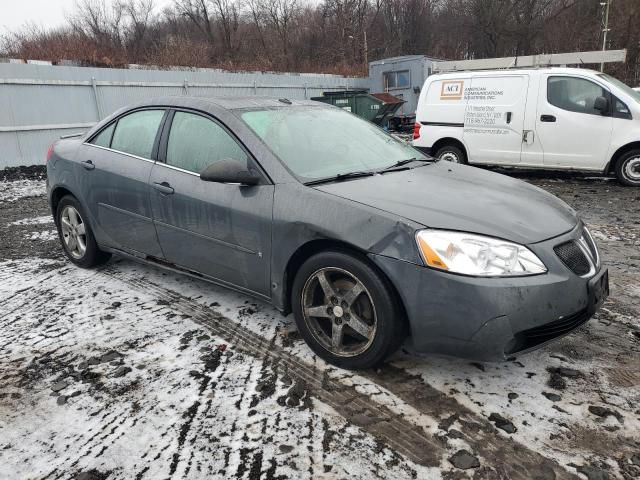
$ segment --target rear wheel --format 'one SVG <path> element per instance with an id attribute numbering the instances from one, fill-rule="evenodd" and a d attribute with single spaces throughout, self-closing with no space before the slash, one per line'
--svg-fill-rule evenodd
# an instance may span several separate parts
<path id="1" fill-rule="evenodd" d="M 86 216 L 79 202 L 74 197 L 67 195 L 61 199 L 57 206 L 56 215 L 56 223 L 60 240 L 66 255 L 74 264 L 84 268 L 89 268 L 104 263 L 110 258 L 110 254 L 102 251 L 98 248 L 91 228 L 86 220 Z"/>
<path id="2" fill-rule="evenodd" d="M 466 164 L 467 160 L 466 155 L 462 149 L 457 146 L 453 145 L 445 145 L 437 150 L 435 154 L 435 158 L 442 160 L 449 161 L 455 163 Z"/>
<path id="3" fill-rule="evenodd" d="M 636 149 L 626 153 L 619 158 L 616 164 L 616 176 L 621 183 L 628 186 L 640 186 L 640 150 Z"/>
<path id="4" fill-rule="evenodd" d="M 342 368 L 353 369 L 362 369 L 376 366 L 397 349 L 406 335 L 405 324 L 398 302 L 384 279 L 364 261 L 345 253 L 337 252 L 323 252 L 310 257 L 300 268 L 295 278 L 292 291 L 292 306 L 297 325 L 302 336 L 313 351 L 326 361 Z"/>

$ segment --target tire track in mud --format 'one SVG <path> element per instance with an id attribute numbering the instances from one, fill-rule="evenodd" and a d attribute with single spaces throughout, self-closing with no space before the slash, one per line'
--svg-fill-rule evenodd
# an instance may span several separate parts
<path id="1" fill-rule="evenodd" d="M 354 388 L 345 386 L 327 376 L 318 370 L 294 359 L 271 341 L 257 335 L 215 311 L 201 305 L 194 305 L 192 301 L 176 292 L 164 288 L 144 279 L 132 278 L 115 268 L 108 266 L 101 271 L 147 293 L 154 293 L 170 302 L 172 308 L 190 316 L 191 320 L 205 327 L 233 346 L 235 350 L 258 358 L 269 358 L 278 373 L 285 374 L 308 388 L 317 399 L 331 406 L 351 422 L 378 437 L 383 438 L 389 446 L 419 465 L 438 467 L 445 451 L 440 443 L 386 407 L 375 403 L 358 393 Z"/>
<path id="2" fill-rule="evenodd" d="M 143 278 L 133 277 L 121 271 L 112 264 L 100 270 L 105 274 L 124 282 L 132 287 L 168 300 L 172 308 L 179 311 L 232 345 L 234 350 L 272 362 L 274 370 L 280 375 L 287 376 L 304 387 L 309 394 L 333 408 L 347 420 L 382 441 L 396 451 L 417 464 L 430 467 L 439 467 L 446 453 L 446 439 L 436 438 L 424 432 L 422 428 L 352 387 L 331 378 L 326 373 L 293 357 L 274 342 L 258 335 L 212 309 L 196 303 L 179 293 Z M 487 458 L 499 459 L 491 462 L 500 478 L 521 479 L 539 478 L 546 479 L 574 479 L 579 478 L 555 462 L 511 439 L 502 438 L 495 428 L 486 420 L 434 388 L 426 384 L 419 378 L 391 366 L 385 366 L 379 373 L 361 372 L 364 377 L 389 391 L 420 412 L 437 419 L 448 417 L 453 422 L 457 421 L 468 428 L 472 435 L 463 433 L 463 439 L 476 452 Z"/>
<path id="3" fill-rule="evenodd" d="M 402 369 L 386 364 L 375 374 L 367 373 L 363 374 L 378 385 L 394 393 L 403 401 L 417 410 L 435 418 L 445 419 L 440 423 L 440 429 L 446 432 L 457 422 L 462 428 L 456 429 L 456 437 L 461 438 L 483 457 L 492 459 L 492 464 L 500 478 L 530 478 L 543 479 L 578 478 L 553 461 L 526 447 L 510 438 L 502 438 L 495 427 L 489 422 L 455 400 L 424 382 L 421 377 L 409 373 Z"/>

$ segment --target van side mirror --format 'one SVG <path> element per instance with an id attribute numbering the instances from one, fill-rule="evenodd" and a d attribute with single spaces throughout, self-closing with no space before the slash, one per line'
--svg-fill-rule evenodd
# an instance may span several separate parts
<path id="1" fill-rule="evenodd" d="M 205 168 L 200 174 L 201 180 L 210 182 L 239 184 L 249 186 L 258 184 L 262 178 L 259 175 L 249 170 L 240 161 L 232 159 L 225 159 L 214 163 Z"/>
<path id="2" fill-rule="evenodd" d="M 594 109 L 600 111 L 603 115 L 609 112 L 609 102 L 607 98 L 603 96 L 600 96 L 595 98 L 594 105 Z"/>

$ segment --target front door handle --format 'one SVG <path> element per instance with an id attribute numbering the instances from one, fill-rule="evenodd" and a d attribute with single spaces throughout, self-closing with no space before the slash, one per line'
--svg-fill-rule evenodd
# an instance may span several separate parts
<path id="1" fill-rule="evenodd" d="M 91 170 L 95 169 L 95 165 L 93 164 L 92 160 L 81 161 L 82 166 L 87 170 Z"/>
<path id="2" fill-rule="evenodd" d="M 172 188 L 168 182 L 165 182 L 159 183 L 153 182 L 153 187 L 160 192 L 165 195 L 169 195 L 174 193 L 174 189 Z"/>
<path id="3" fill-rule="evenodd" d="M 540 121 L 543 122 L 556 122 L 556 117 L 553 115 L 549 115 L 543 114 L 542 116 L 541 114 Z"/>

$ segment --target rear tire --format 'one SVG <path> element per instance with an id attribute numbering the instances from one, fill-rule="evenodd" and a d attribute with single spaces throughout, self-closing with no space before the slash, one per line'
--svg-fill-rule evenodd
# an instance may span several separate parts
<path id="1" fill-rule="evenodd" d="M 640 187 L 640 149 L 635 149 L 623 154 L 617 161 L 615 171 L 617 177 L 620 183 L 627 186 L 631 186 Z"/>
<path id="2" fill-rule="evenodd" d="M 449 161 L 453 163 L 466 164 L 467 162 L 467 158 L 465 152 L 460 148 L 454 145 L 446 145 L 441 147 L 437 150 L 435 154 L 435 158 L 442 160 Z"/>
<path id="3" fill-rule="evenodd" d="M 300 334 L 309 346 L 319 357 L 332 364 L 344 369 L 363 369 L 375 367 L 397 350 L 406 336 L 406 322 L 403 316 L 403 311 L 392 289 L 384 278 L 362 259 L 350 254 L 339 252 L 323 252 L 310 257 L 298 270 L 292 286 L 292 308 Z"/>
<path id="4" fill-rule="evenodd" d="M 83 268 L 90 268 L 104 263 L 109 260 L 111 254 L 101 251 L 98 247 L 89 223 L 86 221 L 87 217 L 81 205 L 75 197 L 68 195 L 62 198 L 59 202 L 56 211 L 56 224 L 60 241 L 66 255 L 71 262 Z"/>

